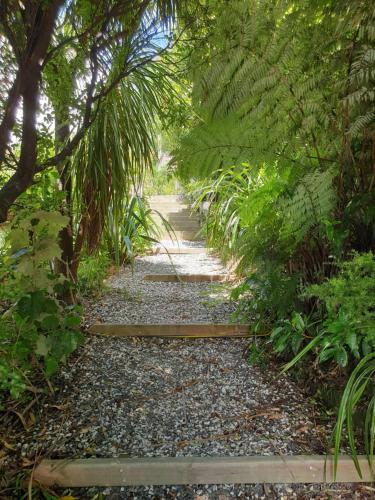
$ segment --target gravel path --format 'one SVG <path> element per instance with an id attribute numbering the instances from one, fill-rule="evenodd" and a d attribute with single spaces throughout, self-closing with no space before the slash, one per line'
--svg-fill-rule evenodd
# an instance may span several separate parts
<path id="1" fill-rule="evenodd" d="M 39 423 L 20 445 L 24 457 L 32 456 L 37 452 L 54 458 L 73 457 L 105 457 L 253 455 L 324 453 L 328 429 L 315 420 L 315 407 L 286 376 L 280 377 L 270 368 L 262 370 L 248 364 L 245 356 L 248 339 L 167 339 L 107 338 L 98 336 L 89 338 L 73 360 L 63 369 L 58 383 L 60 387 L 55 404 L 44 407 Z M 144 274 L 173 272 L 173 266 L 180 273 L 226 273 L 217 260 L 203 253 L 195 255 L 173 255 L 173 265 L 166 254 L 138 258 L 133 269 L 125 269 L 108 279 L 108 292 L 87 310 L 87 321 L 141 323 L 230 322 L 235 305 L 229 302 L 227 285 L 206 283 L 154 283 L 142 280 Z M 286 485 L 225 485 L 217 486 L 198 485 L 194 486 L 115 488 L 80 490 L 78 498 L 92 498 L 99 490 L 106 498 L 169 499 L 176 498 L 197 500 L 237 498 L 328 498 L 320 486 Z M 363 494 L 344 486 L 341 498 L 364 498 Z M 338 486 L 334 486 L 331 498 L 336 498 Z"/>
<path id="2" fill-rule="evenodd" d="M 111 291 L 99 302 L 91 305 L 88 322 L 98 321 L 107 322 L 138 323 L 219 323 L 231 321 L 231 316 L 235 309 L 235 305 L 229 301 L 228 292 L 225 286 L 205 282 L 197 283 L 165 283 L 145 281 L 143 276 L 150 274 L 227 274 L 225 270 L 218 260 L 204 253 L 189 255 L 169 255 L 163 254 L 148 256 L 136 260 L 133 269 L 125 268 L 107 281 Z"/>

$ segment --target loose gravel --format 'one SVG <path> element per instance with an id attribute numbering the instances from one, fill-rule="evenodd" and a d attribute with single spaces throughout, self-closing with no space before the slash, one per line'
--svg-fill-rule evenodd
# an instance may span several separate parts
<path id="1" fill-rule="evenodd" d="M 272 368 L 261 369 L 248 364 L 246 354 L 249 340 L 243 339 L 206 339 L 118 338 L 93 336 L 88 338 L 73 360 L 62 370 L 58 382 L 59 388 L 55 402 L 44 407 L 39 422 L 19 445 L 25 457 L 32 457 L 37 453 L 54 458 L 81 457 L 224 456 L 325 453 L 330 425 L 321 425 L 315 406 L 287 376 L 280 377 Z M 87 306 L 87 324 L 97 321 L 133 323 L 218 323 L 231 321 L 235 306 L 228 298 L 228 285 L 208 283 L 155 283 L 143 280 L 144 275 L 170 272 L 187 273 L 226 273 L 218 259 L 203 253 L 192 255 L 173 255 L 173 264 L 167 255 L 147 256 L 136 260 L 134 268 L 123 269 L 107 281 L 108 290 L 98 302 Z M 230 498 L 327 498 L 327 485 L 215 485 L 103 488 L 80 489 L 77 498 L 94 498 L 99 492 L 106 498 L 224 500 Z M 365 498 L 366 492 L 355 487 L 335 485 L 331 489 L 331 498 Z"/>
<path id="2" fill-rule="evenodd" d="M 125 268 L 109 279 L 107 284 L 111 289 L 100 302 L 91 305 L 88 319 L 89 323 L 95 321 L 128 323 L 217 323 L 230 322 L 236 305 L 229 301 L 228 287 L 205 282 L 195 283 L 166 283 L 154 282 L 143 280 L 146 274 L 227 274 L 226 270 L 217 259 L 204 253 L 188 255 L 176 255 L 158 254 L 137 259 L 133 268 Z"/>

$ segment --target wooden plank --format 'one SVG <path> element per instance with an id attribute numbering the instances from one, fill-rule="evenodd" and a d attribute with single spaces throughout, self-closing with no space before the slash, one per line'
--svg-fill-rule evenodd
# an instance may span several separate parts
<path id="1" fill-rule="evenodd" d="M 174 221 L 170 223 L 174 231 L 185 232 L 191 232 L 196 233 L 200 230 L 201 226 L 197 223 L 192 221 L 185 222 L 185 221 Z"/>
<path id="2" fill-rule="evenodd" d="M 149 202 L 150 204 L 163 202 L 178 203 L 183 203 L 185 200 L 183 195 L 179 194 L 172 194 L 170 195 L 153 195 L 149 197 Z"/>
<path id="3" fill-rule="evenodd" d="M 150 208 L 159 212 L 163 214 L 176 213 L 181 213 L 179 212 L 188 213 L 192 213 L 193 211 L 190 205 L 186 203 L 177 203 L 171 202 L 165 201 L 167 202 L 163 202 L 151 203 L 149 204 Z"/>
<path id="4" fill-rule="evenodd" d="M 170 247 L 166 248 L 160 247 L 155 247 L 151 250 L 153 254 L 172 254 L 170 255 L 177 254 L 199 254 L 206 253 L 211 251 L 211 249 L 204 247 Z"/>
<path id="5" fill-rule="evenodd" d="M 198 231 L 193 231 L 189 230 L 185 231 L 175 230 L 175 231 L 170 233 L 170 234 L 163 228 L 159 228 L 160 230 L 160 235 L 162 239 L 173 241 L 181 240 L 192 241 L 198 241 L 202 240 L 202 236 L 198 234 L 197 235 Z"/>
<path id="6" fill-rule="evenodd" d="M 191 283 L 200 282 L 217 282 L 228 281 L 228 275 L 218 274 L 211 275 L 209 274 L 148 274 L 142 278 L 147 281 L 162 282 L 174 282 L 172 283 L 181 282 L 187 282 Z"/>
<path id="7" fill-rule="evenodd" d="M 34 479 L 40 483 L 49 486 L 57 485 L 63 487 L 162 485 L 222 484 L 283 483 L 333 483 L 332 460 L 328 461 L 325 476 L 325 456 L 279 456 L 217 457 L 136 458 L 105 458 L 69 460 L 43 460 L 34 473 Z M 350 457 L 342 456 L 339 461 L 336 482 L 342 483 L 371 482 L 371 473 L 365 457 L 359 457 L 363 478 L 360 478 Z"/>
<path id="8" fill-rule="evenodd" d="M 186 337 L 199 338 L 206 337 L 210 338 L 221 337 L 244 337 L 249 335 L 250 325 L 222 324 L 125 324 L 95 323 L 89 329 L 90 333 L 123 337 Z"/>

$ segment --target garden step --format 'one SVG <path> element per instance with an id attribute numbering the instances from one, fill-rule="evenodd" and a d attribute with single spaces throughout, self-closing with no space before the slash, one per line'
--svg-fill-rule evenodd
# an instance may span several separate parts
<path id="1" fill-rule="evenodd" d="M 147 281 L 162 282 L 174 282 L 172 283 L 181 282 L 193 283 L 200 282 L 222 282 L 228 280 L 228 276 L 223 274 L 146 274 L 143 279 Z"/>
<path id="2" fill-rule="evenodd" d="M 125 324 L 95 323 L 89 329 L 90 333 L 113 336 L 128 337 L 192 337 L 200 338 L 205 337 L 209 338 L 222 337 L 247 337 L 249 334 L 250 325 L 226 324 L 137 324 Z"/>
<path id="3" fill-rule="evenodd" d="M 176 195 L 154 195 L 149 197 L 149 203 L 151 204 L 164 203 L 186 203 L 183 196 L 178 194 Z"/>
<path id="4" fill-rule="evenodd" d="M 200 254 L 208 252 L 212 250 L 205 247 L 153 247 L 152 249 L 152 253 L 155 254 Z"/>
<path id="5" fill-rule="evenodd" d="M 185 223 L 180 223 L 182 224 L 176 223 L 171 223 L 170 221 L 170 223 L 172 227 L 175 231 L 184 231 L 197 232 L 200 230 L 200 226 L 198 224 L 192 223 L 189 224 Z"/>
<path id="6" fill-rule="evenodd" d="M 176 213 L 180 213 L 191 214 L 192 212 L 191 208 L 189 205 L 183 204 L 150 204 L 150 208 L 159 212 L 163 214 Z"/>
<path id="7" fill-rule="evenodd" d="M 167 214 L 164 218 L 165 219 L 176 229 L 181 229 L 182 225 L 184 230 L 186 228 L 184 227 L 200 228 L 200 223 L 199 219 L 197 219 L 187 216 L 181 217 L 175 217 L 171 214 Z M 160 217 L 155 217 L 156 222 L 161 224 L 160 219 Z"/>
<path id="8" fill-rule="evenodd" d="M 167 214 L 170 219 L 177 222 L 182 221 L 195 221 L 199 223 L 200 222 L 200 218 L 197 216 L 193 214 L 187 213 L 180 213 L 176 212 L 178 213 L 169 213 Z"/>
<path id="9" fill-rule="evenodd" d="M 197 234 L 199 232 L 197 231 L 192 231 L 190 230 L 186 231 L 182 231 L 176 230 L 172 233 L 169 235 L 167 231 L 165 229 L 161 228 L 161 232 L 160 234 L 162 239 L 167 239 L 171 241 L 175 240 L 198 241 L 202 240 L 202 236 Z"/>
<path id="10" fill-rule="evenodd" d="M 229 457 L 188 457 L 105 458 L 43 460 L 34 473 L 34 479 L 40 484 L 48 486 L 73 487 L 116 486 L 220 484 L 237 484 L 266 483 L 270 484 L 321 483 L 346 483 L 371 482 L 373 478 L 365 456 L 357 457 L 364 475 L 361 479 L 350 456 L 339 456 L 337 474 L 334 479 L 332 458 L 321 455 L 304 455 L 256 456 Z"/>

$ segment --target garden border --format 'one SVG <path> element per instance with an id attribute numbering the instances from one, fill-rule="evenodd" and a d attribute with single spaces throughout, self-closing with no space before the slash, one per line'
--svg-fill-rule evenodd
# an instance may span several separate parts
<path id="1" fill-rule="evenodd" d="M 344 455 L 339 457 L 336 479 L 333 479 L 333 458 L 319 455 L 280 455 L 278 456 L 209 457 L 172 457 L 138 458 L 101 458 L 53 460 L 43 460 L 34 473 L 34 480 L 46 486 L 79 487 L 102 486 L 190 485 L 195 484 L 247 484 L 272 483 L 285 484 L 308 483 L 346 483 L 369 482 L 373 480 L 366 456 L 358 457 L 363 476 L 360 477 L 350 456 Z"/>
<path id="2" fill-rule="evenodd" d="M 249 330 L 250 324 L 234 324 L 220 323 L 216 324 L 212 323 L 204 324 L 194 323 L 168 324 L 134 324 L 112 323 L 95 323 L 89 327 L 89 332 L 93 334 L 97 334 L 109 336 L 124 337 L 158 337 L 179 338 L 183 337 L 200 338 L 246 337 L 250 336 Z"/>

